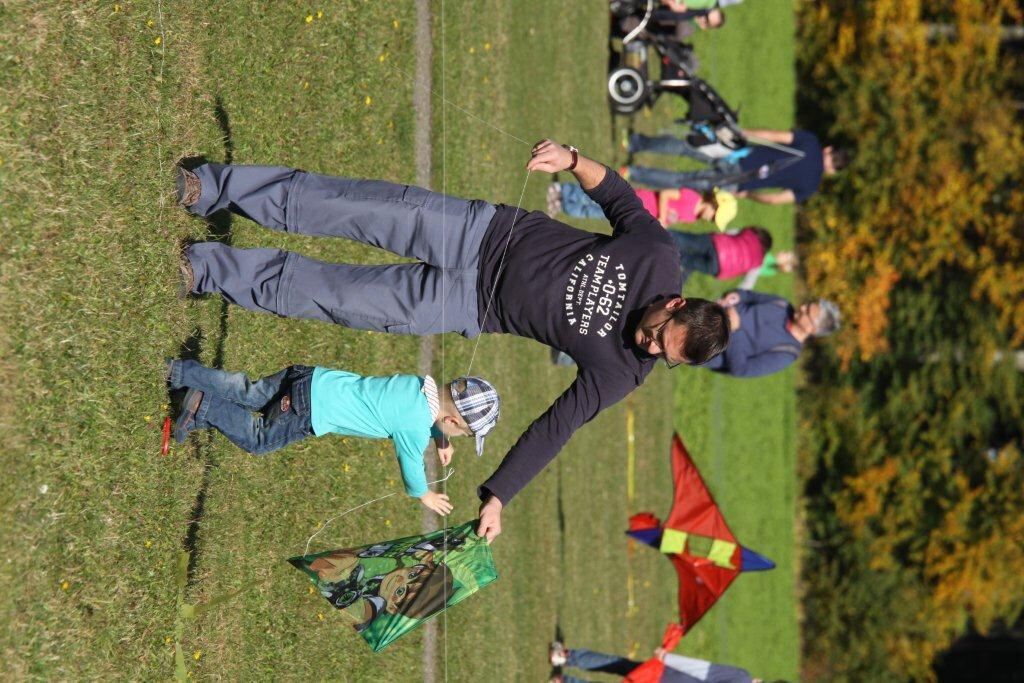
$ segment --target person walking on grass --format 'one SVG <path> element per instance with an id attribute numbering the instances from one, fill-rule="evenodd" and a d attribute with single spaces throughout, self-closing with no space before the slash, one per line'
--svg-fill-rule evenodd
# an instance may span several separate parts
<path id="1" fill-rule="evenodd" d="M 647 151 L 670 155 L 687 156 L 708 165 L 707 169 L 684 172 L 640 166 L 627 166 L 627 180 L 654 188 L 671 188 L 685 186 L 701 192 L 716 186 L 734 192 L 736 196 L 767 204 L 788 204 L 805 202 L 818 190 L 823 176 L 830 176 L 845 168 L 850 158 L 846 150 L 830 146 L 823 147 L 815 134 L 802 130 L 743 130 L 744 138 L 757 141 L 725 157 L 710 156 L 684 138 L 669 135 L 653 137 L 640 134 L 630 135 L 627 149 L 631 153 Z"/>
<path id="2" fill-rule="evenodd" d="M 500 399 L 492 384 L 477 377 L 459 377 L 439 388 L 431 376 L 402 375 L 365 377 L 341 370 L 294 365 L 255 381 L 242 373 L 209 368 L 191 359 L 167 361 L 168 384 L 172 390 L 186 389 L 174 431 L 175 440 L 182 442 L 196 429 L 216 429 L 238 447 L 254 455 L 263 455 L 310 436 L 323 436 L 330 433 L 367 438 L 387 438 L 393 442 L 406 493 L 436 513 L 446 515 L 453 509 L 447 496 L 429 490 L 422 457 L 432 437 L 442 467 L 450 464 L 454 451 L 447 437 L 475 436 L 477 456 L 482 454 L 485 436 L 495 427 L 500 414 Z"/>
<path id="3" fill-rule="evenodd" d="M 413 335 L 458 332 L 471 339 L 483 332 L 516 334 L 568 352 L 580 365 L 575 380 L 514 444 L 493 474 L 480 485 L 480 534 L 492 541 L 501 531 L 501 509 L 555 457 L 574 431 L 640 386 L 659 359 L 669 366 L 705 363 L 726 348 L 729 332 L 725 310 L 713 301 L 680 297 L 681 277 L 676 246 L 628 185 L 611 169 L 548 139 L 534 145 L 527 169 L 552 173 L 571 171 L 585 191 L 602 207 L 614 230 L 610 236 L 573 229 L 543 214 L 480 200 L 467 201 L 414 187 L 379 181 L 336 178 L 280 167 L 207 164 L 179 173 L 179 202 L 200 217 L 226 208 L 272 229 L 309 235 L 344 237 L 418 260 L 413 263 L 368 266 L 328 263 L 278 249 L 240 249 L 218 242 L 193 244 L 184 249 L 182 266 L 186 290 L 194 295 L 213 294 L 251 310 L 336 323 L 357 329 Z"/>
<path id="4" fill-rule="evenodd" d="M 644 189 L 633 189 L 646 210 L 665 227 L 680 223 L 693 223 L 699 220 L 713 222 L 719 230 L 725 230 L 737 213 L 737 200 L 731 193 L 716 189 L 700 193 L 685 187 L 680 188 L 656 191 Z M 561 212 L 573 217 L 604 219 L 604 213 L 600 206 L 595 202 L 575 183 L 556 182 L 549 185 L 547 196 L 548 215 L 553 217 Z"/>
<path id="5" fill-rule="evenodd" d="M 704 660 L 671 653 L 659 647 L 652 653 L 664 663 L 665 667 L 660 679 L 661 683 L 763 683 L 763 678 L 753 678 L 747 670 L 738 667 L 714 663 Z M 554 641 L 549 648 L 549 661 L 553 667 L 564 667 L 606 673 L 626 677 L 644 663 L 624 657 L 580 648 L 567 649 L 562 642 Z M 570 675 L 558 674 L 550 678 L 550 683 L 586 683 L 585 680 Z"/>
<path id="6" fill-rule="evenodd" d="M 808 339 L 830 335 L 840 328 L 841 318 L 838 306 L 825 298 L 806 303 L 796 309 L 784 298 L 746 290 L 738 290 L 726 294 L 719 302 L 728 312 L 732 332 L 728 346 L 723 354 L 703 364 L 704 368 L 738 377 L 758 377 L 777 372 L 791 365 L 798 357 Z"/>

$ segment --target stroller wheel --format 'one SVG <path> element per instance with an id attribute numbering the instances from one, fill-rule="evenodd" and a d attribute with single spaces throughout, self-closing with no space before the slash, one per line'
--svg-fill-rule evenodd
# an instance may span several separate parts
<path id="1" fill-rule="evenodd" d="M 614 109 L 620 113 L 634 113 L 642 107 L 648 93 L 648 88 L 646 80 L 641 72 L 631 67 L 621 67 L 610 73 L 608 81 L 608 92 Z"/>

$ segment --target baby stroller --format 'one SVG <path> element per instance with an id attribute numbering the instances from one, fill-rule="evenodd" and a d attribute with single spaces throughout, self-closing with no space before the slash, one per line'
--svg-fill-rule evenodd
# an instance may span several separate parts
<path id="1" fill-rule="evenodd" d="M 709 145 L 707 152 L 710 156 L 723 156 L 746 145 L 738 121 L 738 115 L 711 85 L 696 75 L 696 62 L 692 47 L 647 30 L 655 11 L 656 0 L 610 0 L 613 38 L 621 34 L 622 48 L 611 63 L 607 84 L 610 103 L 616 113 L 629 115 L 653 104 L 662 93 L 676 94 L 688 102 L 688 116 L 678 122 L 691 125 L 691 143 L 697 146 Z M 659 57 L 661 63 L 660 76 L 655 80 L 649 76 L 649 50 L 652 46 Z"/>

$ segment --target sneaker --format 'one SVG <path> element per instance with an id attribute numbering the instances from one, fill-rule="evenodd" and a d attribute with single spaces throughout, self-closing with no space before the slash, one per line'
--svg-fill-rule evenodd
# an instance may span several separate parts
<path id="1" fill-rule="evenodd" d="M 191 387 L 186 392 L 181 404 L 181 411 L 174 425 L 174 434 L 175 440 L 179 443 L 183 443 L 186 439 L 190 431 L 196 427 L 195 416 L 201 404 L 204 394 L 200 391 Z"/>
<path id="2" fill-rule="evenodd" d="M 186 208 L 193 206 L 199 199 L 201 195 L 201 182 L 197 175 L 192 171 L 178 165 L 177 186 L 177 200 L 179 205 Z"/>
<path id="3" fill-rule="evenodd" d="M 555 667 L 560 667 L 566 664 L 568 652 L 563 643 L 559 641 L 552 641 L 549 646 L 549 660 L 551 665 Z"/>
<path id="4" fill-rule="evenodd" d="M 183 300 L 189 296 L 193 291 L 195 286 L 195 277 L 193 268 L 185 252 L 185 248 L 182 248 L 179 254 L 179 270 L 180 276 L 178 294 L 178 299 Z"/>
<path id="5" fill-rule="evenodd" d="M 548 188 L 546 197 L 547 207 L 546 214 L 553 218 L 560 213 L 562 208 L 561 199 L 561 187 L 559 183 L 551 183 Z"/>

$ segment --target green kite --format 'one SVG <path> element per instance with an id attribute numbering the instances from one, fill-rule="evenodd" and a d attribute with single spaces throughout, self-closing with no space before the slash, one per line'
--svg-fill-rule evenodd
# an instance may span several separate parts
<path id="1" fill-rule="evenodd" d="M 459 603 L 498 578 L 487 541 L 475 534 L 475 520 L 445 530 L 358 547 L 334 550 L 290 558 L 289 562 L 309 576 L 323 597 L 354 621 L 354 627 L 376 653 L 440 612 Z"/>

